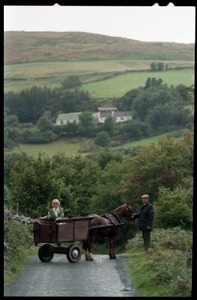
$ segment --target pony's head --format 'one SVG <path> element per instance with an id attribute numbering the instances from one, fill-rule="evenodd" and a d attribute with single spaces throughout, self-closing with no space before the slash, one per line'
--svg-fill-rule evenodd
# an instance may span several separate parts
<path id="1" fill-rule="evenodd" d="M 132 220 L 133 212 L 132 208 L 131 208 L 130 204 L 124 204 L 113 210 L 115 212 L 123 219 L 125 219 Z"/>

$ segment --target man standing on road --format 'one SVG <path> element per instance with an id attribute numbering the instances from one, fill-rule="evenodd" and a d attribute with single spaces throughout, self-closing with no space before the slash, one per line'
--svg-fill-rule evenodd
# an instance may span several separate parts
<path id="1" fill-rule="evenodd" d="M 150 248 L 151 236 L 151 232 L 153 229 L 154 214 L 154 210 L 152 205 L 153 204 L 149 203 L 149 195 L 147 194 L 145 194 L 141 196 L 142 204 L 141 209 L 139 213 L 133 215 L 133 220 L 138 219 L 139 219 L 139 229 L 142 233 L 142 237 L 143 237 L 145 251 L 146 251 Z"/>

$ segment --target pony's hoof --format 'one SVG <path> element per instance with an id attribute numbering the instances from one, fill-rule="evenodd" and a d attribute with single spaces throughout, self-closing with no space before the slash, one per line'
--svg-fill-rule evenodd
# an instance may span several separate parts
<path id="1" fill-rule="evenodd" d="M 94 261 L 94 258 L 87 258 L 86 256 L 86 261 Z"/>

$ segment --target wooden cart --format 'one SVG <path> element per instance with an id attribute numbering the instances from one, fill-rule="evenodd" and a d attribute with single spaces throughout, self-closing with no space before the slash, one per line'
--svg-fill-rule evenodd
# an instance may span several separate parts
<path id="1" fill-rule="evenodd" d="M 76 263 L 80 261 L 82 254 L 82 248 L 78 245 L 73 242 L 78 241 L 86 240 L 87 238 L 89 227 L 89 223 L 92 217 L 76 217 L 68 219 L 62 219 L 54 221 L 47 219 L 38 219 L 34 220 L 33 225 L 34 238 L 34 242 L 36 246 L 40 243 L 45 243 L 39 247 L 38 254 L 39 259 L 43 262 L 49 262 L 53 259 L 54 253 L 66 254 L 68 261 L 72 263 Z M 71 243 L 68 247 L 63 247 L 60 245 L 64 242 Z M 51 245 L 55 243 L 57 245 Z"/>

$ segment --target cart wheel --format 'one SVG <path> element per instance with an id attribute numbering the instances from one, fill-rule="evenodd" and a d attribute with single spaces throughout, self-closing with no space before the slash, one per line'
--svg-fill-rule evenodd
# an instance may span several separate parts
<path id="1" fill-rule="evenodd" d="M 72 263 L 76 263 L 80 261 L 82 255 L 81 248 L 77 245 L 73 244 L 68 247 L 67 256 L 68 261 Z"/>
<path id="2" fill-rule="evenodd" d="M 50 262 L 52 259 L 54 255 L 53 251 L 52 253 L 51 251 L 51 247 L 53 247 L 49 244 L 45 244 L 41 246 L 38 251 L 38 255 L 39 259 L 43 262 Z"/>

